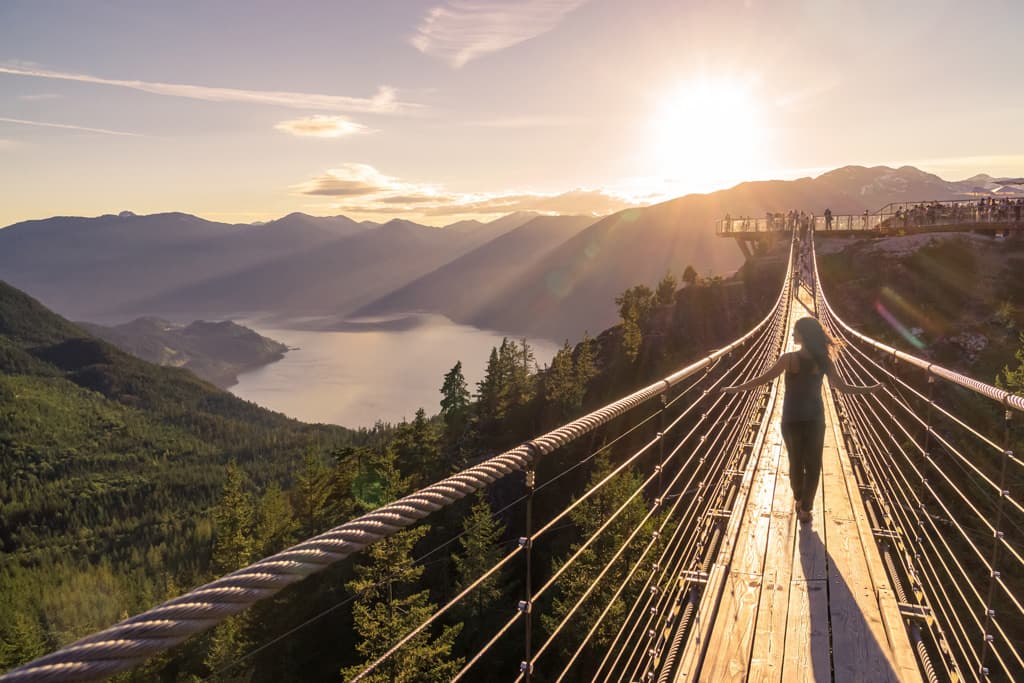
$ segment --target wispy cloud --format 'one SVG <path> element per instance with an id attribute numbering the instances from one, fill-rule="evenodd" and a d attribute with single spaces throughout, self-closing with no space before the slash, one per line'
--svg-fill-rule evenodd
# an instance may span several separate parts
<path id="1" fill-rule="evenodd" d="M 275 129 L 297 136 L 329 138 L 337 138 L 371 131 L 366 126 L 352 121 L 345 117 L 333 115 L 314 115 L 305 117 L 283 121 L 275 125 Z"/>
<path id="2" fill-rule="evenodd" d="M 11 118 L 0 117 L 0 123 L 4 123 L 73 130 L 119 136 L 142 137 L 142 134 L 131 132 L 89 127 L 69 124 L 35 121 Z"/>
<path id="3" fill-rule="evenodd" d="M 495 194 L 481 198 L 469 196 L 457 197 L 453 201 L 428 208 L 423 211 L 425 215 L 439 216 L 469 214 L 495 215 L 523 211 L 533 211 L 541 213 L 559 214 L 604 215 L 635 206 L 635 203 L 613 195 L 599 189 L 575 189 L 567 192 L 556 194 L 533 194 L 529 193 L 505 194 Z"/>
<path id="4" fill-rule="evenodd" d="M 410 42 L 423 53 L 441 58 L 455 68 L 461 67 L 470 61 L 485 54 L 502 50 L 550 31 L 558 25 L 565 15 L 584 4 L 588 0 L 450 0 L 444 5 L 432 8 L 422 20 Z"/>
<path id="5" fill-rule="evenodd" d="M 4 74 L 79 82 L 127 88 L 160 95 L 216 102 L 238 102 L 270 105 L 301 109 L 328 110 L 367 113 L 399 113 L 418 109 L 420 105 L 398 101 L 395 89 L 381 85 L 374 96 L 366 98 L 299 92 L 252 90 L 132 80 L 110 79 L 84 74 L 53 71 L 32 65 L 12 64 L 0 64 L 0 74 Z"/>
<path id="6" fill-rule="evenodd" d="M 355 196 L 377 194 L 398 190 L 403 186 L 394 178 L 386 176 L 370 165 L 357 163 L 346 163 L 291 188 L 301 194 L 317 196 Z"/>
<path id="7" fill-rule="evenodd" d="M 429 217 L 475 215 L 496 215 L 522 211 L 532 211 L 551 214 L 578 214 L 603 215 L 644 203 L 601 189 L 577 189 L 560 193 L 504 192 L 486 193 L 459 193 L 447 191 L 435 185 L 407 182 L 382 173 L 371 165 L 351 163 L 330 170 L 292 188 L 299 193 L 310 196 L 341 198 L 344 202 L 330 206 L 334 210 L 355 214 Z"/>
<path id="8" fill-rule="evenodd" d="M 508 129 L 525 128 L 537 128 L 566 127 L 578 124 L 581 120 L 576 118 L 553 116 L 518 116 L 468 122 L 471 126 Z"/>
<path id="9" fill-rule="evenodd" d="M 38 94 L 32 94 L 18 95 L 17 99 L 24 101 L 39 101 L 57 99 L 61 97 L 61 95 L 54 93 L 42 93 Z"/>

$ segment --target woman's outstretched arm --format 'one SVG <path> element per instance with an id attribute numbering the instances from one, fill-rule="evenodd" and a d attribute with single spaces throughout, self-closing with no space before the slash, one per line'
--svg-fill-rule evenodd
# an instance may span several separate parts
<path id="1" fill-rule="evenodd" d="M 873 385 L 857 386 L 848 384 L 834 372 L 829 374 L 830 386 L 841 393 L 850 394 L 865 394 L 872 393 L 881 389 L 883 385 L 877 382 Z"/>
<path id="2" fill-rule="evenodd" d="M 779 358 L 775 365 L 763 374 L 748 381 L 742 384 L 721 388 L 722 393 L 736 393 L 749 390 L 766 383 L 772 380 L 785 372 L 789 361 L 789 353 L 785 353 Z"/>

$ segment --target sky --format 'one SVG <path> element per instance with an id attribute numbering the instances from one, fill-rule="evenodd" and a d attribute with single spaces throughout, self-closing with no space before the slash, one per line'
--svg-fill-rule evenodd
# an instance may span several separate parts
<path id="1" fill-rule="evenodd" d="M 295 211 L 381 221 L 399 217 L 439 226 L 466 218 L 488 220 L 516 210 L 601 214 L 756 179 L 810 177 L 846 165 L 913 165 L 954 181 L 984 172 L 996 176 L 1024 176 L 1024 98 L 1019 51 L 1024 5 L 1020 0 L 864 0 L 446 0 L 309 0 L 277 1 L 0 0 L 0 225 L 55 215 L 182 211 L 225 222 L 261 222 Z"/>

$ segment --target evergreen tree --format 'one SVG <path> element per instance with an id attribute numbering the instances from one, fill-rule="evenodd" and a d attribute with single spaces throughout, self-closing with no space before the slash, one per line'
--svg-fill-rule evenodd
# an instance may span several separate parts
<path id="1" fill-rule="evenodd" d="M 584 337 L 579 346 L 577 352 L 575 367 L 577 379 L 577 383 L 580 389 L 580 402 L 581 406 L 590 382 L 598 373 L 595 356 L 594 345 L 593 341 L 586 331 Z"/>
<path id="2" fill-rule="evenodd" d="M 335 494 L 331 473 L 319 454 L 311 450 L 306 453 L 303 471 L 298 475 L 293 495 L 293 507 L 300 531 L 305 538 L 324 532 L 333 526 L 338 519 L 338 498 Z"/>
<path id="3" fill-rule="evenodd" d="M 289 499 L 277 483 L 273 482 L 268 487 L 260 501 L 256 514 L 255 537 L 260 556 L 265 556 L 279 552 L 294 542 L 294 535 L 297 525 Z"/>
<path id="4" fill-rule="evenodd" d="M 470 404 L 470 396 L 465 378 L 463 374 L 461 361 L 458 361 L 454 367 L 444 376 L 443 384 L 441 389 L 442 399 L 440 403 L 441 409 L 441 414 L 448 426 L 456 422 L 461 423 Z"/>
<path id="5" fill-rule="evenodd" d="M 460 538 L 462 553 L 453 556 L 457 576 L 456 591 L 460 592 L 497 563 L 501 558 L 502 553 L 498 544 L 505 530 L 503 524 L 494 517 L 490 505 L 482 495 L 478 495 L 477 500 L 465 517 L 463 523 L 465 535 Z M 483 623 L 486 610 L 502 595 L 500 572 L 480 584 L 463 602 L 463 611 L 470 622 L 479 625 Z"/>
<path id="6" fill-rule="evenodd" d="M 1015 356 L 1019 363 L 1017 368 L 1013 369 L 1005 365 L 1002 375 L 997 377 L 996 383 L 999 388 L 1018 394 L 1024 395 L 1024 334 L 1020 334 L 1021 347 L 1016 351 Z"/>
<path id="7" fill-rule="evenodd" d="M 504 383 L 500 368 L 498 348 L 492 347 L 483 378 L 477 383 L 477 409 L 479 418 L 482 422 L 499 418 L 500 398 Z"/>
<path id="8" fill-rule="evenodd" d="M 674 277 L 671 273 L 667 273 L 659 283 L 656 290 L 656 302 L 660 305 L 668 305 L 674 303 L 677 283 Z"/>
<path id="9" fill-rule="evenodd" d="M 214 511 L 216 534 L 214 541 L 212 560 L 214 570 L 219 574 L 225 574 L 245 566 L 253 561 L 256 548 L 254 537 L 255 511 L 251 496 L 245 489 L 244 475 L 233 460 L 228 464 L 225 482 L 220 500 Z M 251 644 L 247 634 L 250 624 L 250 615 L 245 612 L 228 618 L 211 633 L 205 663 L 209 670 L 214 673 L 240 656 Z M 237 679 L 245 678 L 245 673 L 239 673 Z"/>
<path id="10" fill-rule="evenodd" d="M 396 460 L 396 464 L 401 472 L 412 476 L 415 483 L 421 485 L 430 483 L 439 476 L 443 470 L 440 460 L 438 437 L 433 427 L 427 419 L 423 407 L 416 411 L 413 422 L 400 425 L 396 433 L 392 446 Z"/>
<path id="11" fill-rule="evenodd" d="M 19 609 L 10 614 L 4 613 L 3 619 L 0 623 L 0 671 L 4 671 L 39 657 L 46 653 L 48 648 L 43 628 L 34 612 L 24 609 Z"/>
<path id="12" fill-rule="evenodd" d="M 638 285 L 628 289 L 616 298 L 615 302 L 619 307 L 619 312 L 623 328 L 622 350 L 630 361 L 635 361 L 638 356 L 642 340 L 642 324 L 645 323 L 654 302 L 654 294 L 646 285 Z"/>
<path id="13" fill-rule="evenodd" d="M 598 538 L 565 572 L 558 581 L 559 593 L 554 599 L 550 613 L 541 616 L 541 624 L 551 632 L 590 586 L 604 567 L 647 513 L 646 501 L 642 494 L 635 498 Z M 595 622 L 617 588 L 622 582 L 650 536 L 646 528 L 635 537 L 631 545 L 605 575 L 597 587 L 561 631 L 560 642 L 564 643 L 563 655 L 567 659 Z M 578 506 L 570 515 L 581 539 L 588 539 L 629 497 L 642 484 L 642 478 L 628 468 L 612 479 L 587 500 Z M 613 606 L 592 639 L 588 650 L 593 653 L 608 645 L 624 619 L 627 605 L 632 604 L 634 596 L 627 590 Z M 600 456 L 596 461 L 588 489 L 600 482 L 615 468 L 607 456 Z M 635 588 L 641 586 L 645 578 L 642 570 L 636 573 L 630 585 Z M 566 557 L 571 557 L 584 543 L 580 542 L 572 545 Z M 583 669 L 593 663 L 584 658 Z M 653 528 L 653 517 L 646 525 Z M 555 563 L 556 570 L 562 564 L 563 560 Z"/>
<path id="14" fill-rule="evenodd" d="M 682 278 L 683 282 L 687 284 L 687 286 L 694 286 L 699 280 L 699 275 L 692 265 L 687 265 L 683 273 Z"/>
<path id="15" fill-rule="evenodd" d="M 253 540 L 253 532 L 255 520 L 255 511 L 251 496 L 245 488 L 244 474 L 235 462 L 231 460 L 226 469 L 226 476 L 220 500 L 214 510 L 214 517 L 216 533 L 214 541 L 212 562 L 214 571 L 221 574 L 231 572 L 244 566 L 252 561 L 255 548 Z"/>
<path id="16" fill-rule="evenodd" d="M 509 350 L 512 355 L 511 366 L 509 407 L 526 405 L 532 398 L 534 394 L 534 381 L 536 370 L 535 356 L 526 338 L 522 338 L 518 344 L 510 343 Z"/>
<path id="17" fill-rule="evenodd" d="M 416 591 L 424 567 L 412 563 L 414 545 L 428 533 L 429 526 L 421 525 L 400 532 L 370 546 L 363 554 L 365 562 L 355 567 L 355 578 L 345 586 L 359 596 L 353 607 L 354 630 L 361 637 L 356 649 L 364 659 L 364 664 L 342 669 L 344 679 L 351 679 L 432 614 L 437 607 L 429 601 L 429 590 Z M 412 683 L 420 681 L 438 682 L 450 680 L 461 665 L 461 659 L 451 659 L 452 646 L 461 629 L 459 625 L 443 627 L 438 635 L 425 631 L 415 637 L 365 680 L 375 683 Z M 398 497 L 408 485 L 394 466 L 393 459 L 386 457 L 379 463 L 388 496 Z"/>
<path id="18" fill-rule="evenodd" d="M 443 447 L 443 457 L 446 475 L 463 468 L 466 461 L 464 447 L 469 420 L 471 401 L 466 381 L 462 371 L 462 365 L 460 360 L 444 377 L 442 388 L 441 415 L 444 422 Z"/>
<path id="19" fill-rule="evenodd" d="M 576 399 L 579 394 L 578 387 L 578 380 L 572 357 L 573 353 L 572 348 L 567 339 L 554 357 L 550 368 L 545 378 L 544 388 L 545 392 L 544 397 L 547 402 L 554 407 L 557 415 L 560 419 L 569 416 L 576 405 Z"/>

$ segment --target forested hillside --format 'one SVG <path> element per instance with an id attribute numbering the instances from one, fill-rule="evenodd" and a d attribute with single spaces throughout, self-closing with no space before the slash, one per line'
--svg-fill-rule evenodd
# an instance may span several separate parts
<path id="1" fill-rule="evenodd" d="M 233 461 L 260 492 L 271 483 L 288 484 L 307 453 L 324 453 L 369 438 L 339 427 L 305 425 L 236 398 L 182 371 L 147 364 L 89 335 L 10 286 L 0 282 L 0 595 L 1 666 L 6 666 L 143 608 L 208 576 L 212 528 L 209 510 L 224 484 L 226 464 Z"/>

